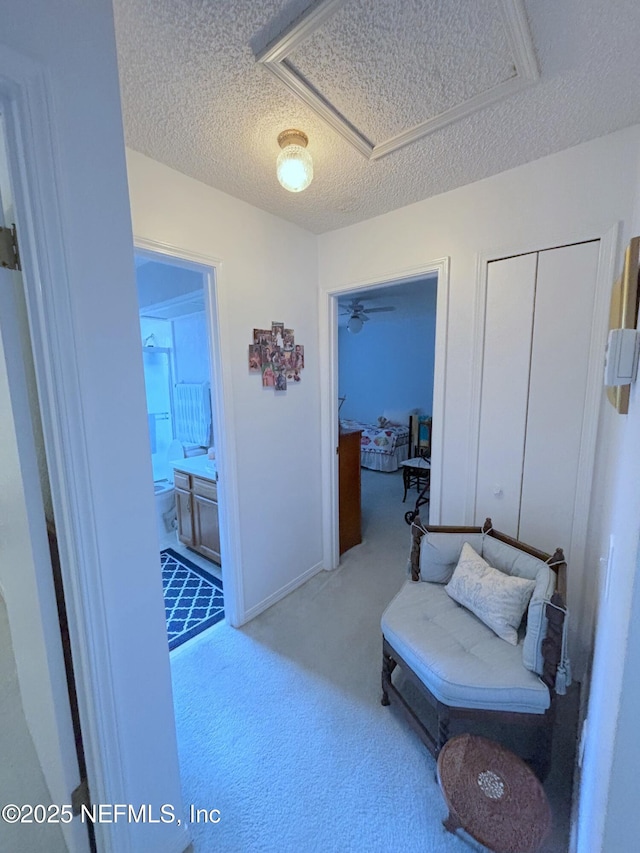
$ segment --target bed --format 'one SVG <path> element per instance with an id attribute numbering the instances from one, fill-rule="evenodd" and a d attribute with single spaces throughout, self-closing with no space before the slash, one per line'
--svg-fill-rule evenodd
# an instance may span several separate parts
<path id="1" fill-rule="evenodd" d="M 341 427 L 346 430 L 361 430 L 361 466 L 373 470 L 385 472 L 396 472 L 400 466 L 401 462 L 409 458 L 410 434 L 409 423 L 403 424 L 388 422 L 382 426 L 378 424 L 364 423 L 354 420 L 341 419 Z"/>

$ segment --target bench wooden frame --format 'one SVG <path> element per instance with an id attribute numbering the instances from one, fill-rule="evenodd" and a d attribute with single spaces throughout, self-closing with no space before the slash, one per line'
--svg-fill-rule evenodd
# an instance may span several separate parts
<path id="1" fill-rule="evenodd" d="M 382 705 L 390 705 L 390 698 L 396 702 L 400 711 L 431 753 L 435 759 L 449 737 L 449 727 L 453 720 L 469 720 L 507 724 L 539 729 L 540 735 L 536 742 L 536 751 L 530 761 L 539 777 L 543 780 L 549 769 L 556 704 L 555 686 L 557 670 L 561 660 L 566 588 L 566 563 L 562 549 L 557 549 L 552 556 L 493 529 L 489 518 L 482 527 L 423 526 L 417 516 L 412 525 L 411 578 L 415 581 L 420 580 L 419 556 L 422 536 L 426 533 L 483 533 L 548 563 L 557 575 L 556 590 L 545 610 L 548 623 L 546 636 L 541 645 L 544 665 L 541 679 L 550 691 L 551 705 L 544 714 L 538 714 L 452 707 L 439 701 L 384 636 L 383 639 L 382 680 Z M 392 673 L 399 665 L 405 676 L 435 711 L 437 720 L 437 732 L 431 732 L 392 682 Z"/>

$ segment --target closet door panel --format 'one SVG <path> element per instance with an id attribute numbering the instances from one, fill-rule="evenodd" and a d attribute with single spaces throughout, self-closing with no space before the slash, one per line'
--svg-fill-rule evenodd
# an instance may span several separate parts
<path id="1" fill-rule="evenodd" d="M 569 560 L 587 382 L 588 365 L 598 263 L 599 241 L 539 252 L 528 411 L 519 533 L 521 539 L 550 552 L 560 545 Z"/>
<path id="2" fill-rule="evenodd" d="M 517 535 L 518 525 L 527 407 L 527 397 L 537 257 L 535 253 L 493 262 L 488 265 L 478 463 L 475 514 L 476 523 L 482 524 L 487 516 L 491 517 L 496 528 L 513 536 Z"/>

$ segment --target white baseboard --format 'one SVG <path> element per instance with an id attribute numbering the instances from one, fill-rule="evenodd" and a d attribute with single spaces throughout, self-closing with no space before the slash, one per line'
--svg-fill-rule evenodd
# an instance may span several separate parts
<path id="1" fill-rule="evenodd" d="M 324 565 L 321 561 L 256 605 L 245 612 L 244 617 L 241 624 L 244 624 L 257 616 L 292 592 L 303 584 L 314 575 L 323 570 Z"/>

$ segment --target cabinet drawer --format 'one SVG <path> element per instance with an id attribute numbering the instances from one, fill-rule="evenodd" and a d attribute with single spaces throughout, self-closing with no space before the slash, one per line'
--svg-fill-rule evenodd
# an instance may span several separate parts
<path id="1" fill-rule="evenodd" d="M 181 488 L 186 490 L 190 490 L 191 486 L 191 479 L 190 475 L 176 470 L 174 473 L 174 483 L 177 488 Z"/>
<path id="2" fill-rule="evenodd" d="M 193 493 L 217 502 L 217 482 L 193 476 Z"/>

